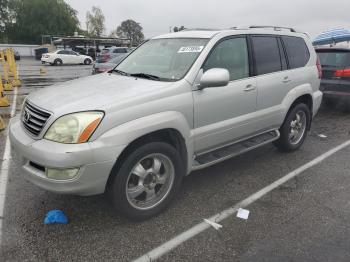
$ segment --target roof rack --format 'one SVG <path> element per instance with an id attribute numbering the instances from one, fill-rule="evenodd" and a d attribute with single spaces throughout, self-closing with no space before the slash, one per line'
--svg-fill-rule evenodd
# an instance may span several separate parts
<path id="1" fill-rule="evenodd" d="M 267 28 L 271 28 L 275 30 L 276 31 L 281 31 L 281 29 L 291 30 L 289 31 L 294 32 L 298 32 L 293 28 L 286 27 L 276 26 L 253 26 L 255 25 L 247 27 L 251 29 Z"/>
<path id="2" fill-rule="evenodd" d="M 221 29 L 209 28 L 187 28 L 178 32 L 185 31 L 218 31 Z"/>

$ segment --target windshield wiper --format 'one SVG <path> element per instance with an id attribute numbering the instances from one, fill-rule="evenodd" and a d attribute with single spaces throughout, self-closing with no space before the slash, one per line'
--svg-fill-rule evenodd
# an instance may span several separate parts
<path id="1" fill-rule="evenodd" d="M 118 69 L 113 69 L 112 72 L 115 72 L 120 74 L 124 76 L 129 76 L 129 74 L 125 72 Z"/>
<path id="2" fill-rule="evenodd" d="M 160 78 L 160 77 L 154 75 L 143 73 L 133 73 L 135 74 L 130 74 L 130 76 L 144 78 L 154 80 L 158 80 L 159 82 Z"/>

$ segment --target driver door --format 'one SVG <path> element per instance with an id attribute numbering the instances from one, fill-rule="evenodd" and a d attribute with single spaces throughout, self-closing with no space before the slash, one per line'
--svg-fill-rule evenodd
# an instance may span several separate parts
<path id="1" fill-rule="evenodd" d="M 250 70 L 247 40 L 245 36 L 239 36 L 237 37 L 232 37 L 222 40 L 216 45 L 208 56 L 202 67 L 203 72 L 213 68 L 224 68 L 228 70 L 230 74 L 230 81 L 227 86 L 201 89 L 193 92 L 194 104 L 194 129 L 195 150 L 197 154 L 205 152 L 229 143 L 244 136 L 254 133 L 256 129 L 253 119 L 256 110 L 257 88 L 257 84 L 255 78 L 250 78 Z"/>

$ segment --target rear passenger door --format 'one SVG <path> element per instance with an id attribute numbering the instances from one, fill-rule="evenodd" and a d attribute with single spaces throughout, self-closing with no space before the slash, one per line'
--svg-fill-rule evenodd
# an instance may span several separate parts
<path id="1" fill-rule="evenodd" d="M 251 39 L 252 50 L 254 59 L 254 74 L 256 77 L 258 91 L 257 100 L 257 107 L 256 122 L 258 131 L 263 131 L 271 129 L 279 128 L 283 118 L 283 113 L 282 102 L 286 95 L 293 87 L 294 83 L 293 74 L 288 70 L 286 57 L 281 39 L 279 37 L 272 35 L 252 35 L 250 39 Z"/>

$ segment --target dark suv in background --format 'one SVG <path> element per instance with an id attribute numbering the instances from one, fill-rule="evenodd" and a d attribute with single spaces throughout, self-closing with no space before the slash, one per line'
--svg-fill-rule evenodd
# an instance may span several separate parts
<path id="1" fill-rule="evenodd" d="M 316 51 L 320 60 L 321 65 L 323 74 L 321 82 L 320 90 L 323 92 L 325 101 L 331 104 L 338 102 L 350 102 L 350 48 L 329 47 L 327 48 L 316 48 Z"/>

